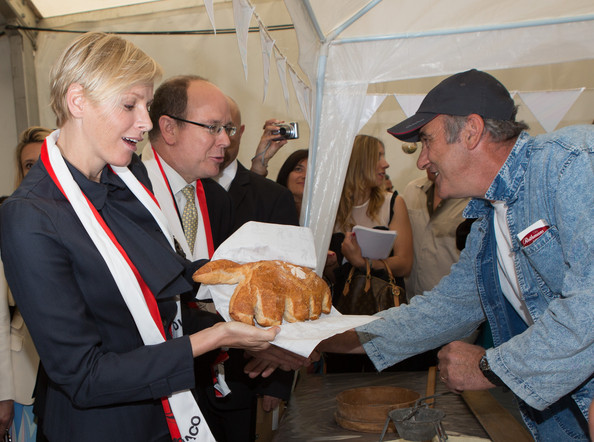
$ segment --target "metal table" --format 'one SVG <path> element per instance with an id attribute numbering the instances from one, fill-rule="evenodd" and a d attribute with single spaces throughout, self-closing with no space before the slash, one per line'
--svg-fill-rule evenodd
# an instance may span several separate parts
<path id="1" fill-rule="evenodd" d="M 411 389 L 417 392 L 422 396 L 426 396 L 427 372 L 414 372 L 323 374 L 307 374 L 299 380 L 273 439 L 278 442 L 297 441 L 335 441 L 353 440 L 359 442 L 379 440 L 379 434 L 357 432 L 344 429 L 337 424 L 334 418 L 336 407 L 336 395 L 347 389 L 370 386 L 393 386 Z M 446 415 L 442 422 L 446 432 L 453 432 L 470 436 L 488 438 L 487 434 L 465 403 L 461 396 L 451 394 L 435 398 L 435 407 L 444 411 Z M 447 390 L 442 382 L 436 382 L 436 394 Z M 395 433 L 390 433 L 385 439 L 393 439 Z"/>

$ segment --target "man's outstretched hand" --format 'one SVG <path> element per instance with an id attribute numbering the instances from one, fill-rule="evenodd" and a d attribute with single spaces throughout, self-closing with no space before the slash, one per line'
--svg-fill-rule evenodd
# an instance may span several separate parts
<path id="1" fill-rule="evenodd" d="M 246 354 L 253 358 L 244 366 L 244 371 L 250 378 L 254 378 L 259 375 L 263 377 L 267 377 L 271 374 L 278 368 L 286 371 L 297 370 L 310 364 L 319 358 L 319 354 L 315 352 L 308 358 L 296 354 L 276 346 L 272 344 L 268 349 L 261 351 L 247 351 Z"/>

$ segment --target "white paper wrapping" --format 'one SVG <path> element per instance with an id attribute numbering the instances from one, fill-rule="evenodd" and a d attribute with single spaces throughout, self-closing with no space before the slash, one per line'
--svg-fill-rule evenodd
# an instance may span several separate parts
<path id="1" fill-rule="evenodd" d="M 239 229 L 216 250 L 211 260 L 228 259 L 241 264 L 263 260 L 282 260 L 293 264 L 315 269 L 316 265 L 316 253 L 312 233 L 310 228 L 253 222 L 248 222 Z M 330 314 L 323 314 L 319 320 L 294 323 L 283 322 L 280 332 L 272 343 L 305 357 L 309 356 L 313 350 L 321 340 L 375 320 L 375 316 L 357 315 L 342 315 L 333 308 Z M 212 298 L 217 310 L 226 321 L 230 321 L 229 310 L 229 302 L 237 284 L 206 285 L 202 284 L 197 295 L 198 299 L 207 299 Z"/>

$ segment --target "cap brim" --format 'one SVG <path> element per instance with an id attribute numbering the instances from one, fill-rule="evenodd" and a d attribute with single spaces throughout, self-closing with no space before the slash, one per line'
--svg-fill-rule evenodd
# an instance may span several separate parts
<path id="1" fill-rule="evenodd" d="M 391 135 L 403 141 L 410 142 L 415 142 L 419 141 L 419 129 L 431 121 L 438 116 L 438 114 L 430 113 L 418 113 L 414 115 L 387 130 Z"/>

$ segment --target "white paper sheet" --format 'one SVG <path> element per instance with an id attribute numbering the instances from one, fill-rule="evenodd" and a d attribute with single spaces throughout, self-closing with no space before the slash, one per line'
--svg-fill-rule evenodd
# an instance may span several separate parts
<path id="1" fill-rule="evenodd" d="M 358 225 L 355 225 L 352 230 L 355 234 L 363 256 L 370 259 L 384 259 L 388 257 L 393 247 L 394 242 L 398 232 L 391 230 L 386 230 L 374 229 Z"/>
<path id="2" fill-rule="evenodd" d="M 256 222 L 247 222 L 217 248 L 211 260 L 228 259 L 241 264 L 263 260 L 279 260 L 314 269 L 316 265 L 316 255 L 312 232 L 309 228 Z M 358 315 L 342 315 L 333 307 L 330 314 L 324 314 L 318 320 L 293 323 L 283 322 L 280 332 L 272 343 L 305 357 L 309 356 L 321 340 L 378 319 L 374 316 Z M 230 321 L 229 310 L 229 301 L 237 285 L 203 285 L 198 290 L 197 299 L 212 299 L 217 310 L 226 321 Z"/>

